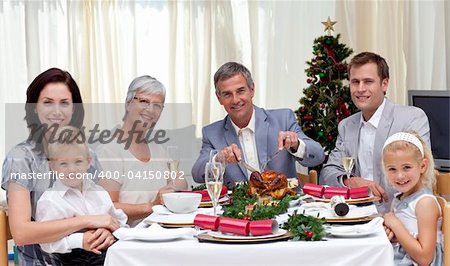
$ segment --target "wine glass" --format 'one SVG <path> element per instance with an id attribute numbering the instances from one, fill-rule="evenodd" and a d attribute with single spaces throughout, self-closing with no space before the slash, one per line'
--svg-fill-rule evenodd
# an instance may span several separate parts
<path id="1" fill-rule="evenodd" d="M 220 150 L 213 149 L 210 151 L 209 162 L 213 162 L 214 157 L 215 157 L 219 154 Z"/>
<path id="2" fill-rule="evenodd" d="M 168 146 L 167 149 L 168 160 L 167 163 L 170 174 L 170 177 L 172 181 L 172 185 L 173 183 L 174 185 L 175 179 L 178 175 L 179 169 L 180 160 L 180 156 L 179 151 L 177 146 Z"/>
<path id="3" fill-rule="evenodd" d="M 216 215 L 216 209 L 218 202 L 219 197 L 222 189 L 223 181 L 223 177 L 225 169 L 223 164 L 218 162 L 207 162 L 205 168 L 205 181 L 208 193 L 210 197 L 213 204 L 214 215 Z"/>
<path id="4" fill-rule="evenodd" d="M 349 179 L 352 172 L 353 168 L 355 164 L 355 158 L 353 157 L 343 157 L 342 160 L 342 164 L 344 168 L 345 172 L 346 170 L 347 179 Z"/>

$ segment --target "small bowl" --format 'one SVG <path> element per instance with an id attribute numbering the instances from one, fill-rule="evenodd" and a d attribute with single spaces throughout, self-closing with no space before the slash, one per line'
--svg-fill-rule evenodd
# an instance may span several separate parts
<path id="1" fill-rule="evenodd" d="M 171 212 L 176 213 L 190 213 L 196 211 L 201 201 L 202 195 L 197 193 L 186 193 L 180 192 L 182 193 L 167 193 L 162 195 L 164 204 Z"/>

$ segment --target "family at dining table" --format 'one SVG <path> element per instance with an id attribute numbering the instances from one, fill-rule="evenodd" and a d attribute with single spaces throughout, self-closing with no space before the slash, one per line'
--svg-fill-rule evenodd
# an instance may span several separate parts
<path id="1" fill-rule="evenodd" d="M 77 138 L 65 141 L 60 138 L 54 143 L 48 139 L 69 132 L 78 134 L 83 124 L 84 110 L 80 91 L 75 81 L 68 72 L 52 67 L 38 75 L 28 87 L 25 119 L 31 135 L 27 140 L 18 144 L 6 155 L 2 172 L 2 186 L 7 192 L 10 230 L 18 249 L 20 265 L 62 265 L 69 263 L 102 265 L 107 248 L 115 242 L 113 232 L 120 227 L 135 226 L 152 213 L 152 207 L 161 204 L 163 194 L 187 189 L 187 181 L 179 175 L 173 179 L 131 179 L 126 177 L 129 172 L 166 170 L 168 158 L 162 145 L 139 139 L 155 127 L 164 109 L 166 90 L 161 82 L 149 75 L 137 77 L 130 83 L 125 100 L 125 112 L 122 123 L 112 129 L 117 139 L 106 144 L 98 144 L 94 151 Z M 296 163 L 310 168 L 325 162 L 320 174 L 319 182 L 326 185 L 347 187 L 368 186 L 374 195 L 380 197 L 381 204 L 377 204 L 378 211 L 385 216 L 385 231 L 395 250 L 395 263 L 399 265 L 414 263 L 440 265 L 442 258 L 442 239 L 441 232 L 442 212 L 430 189 L 434 179 L 428 120 L 424 112 L 418 108 L 395 104 L 385 97 L 389 82 L 389 69 L 385 59 L 375 53 L 363 52 L 352 58 L 348 67 L 351 97 L 359 112 L 339 122 L 337 145 L 325 161 L 325 154 L 320 144 L 303 133 L 290 109 L 264 109 L 253 104 L 256 87 L 250 72 L 244 65 L 234 62 L 224 63 L 216 72 L 213 79 L 216 97 L 227 113 L 225 118 L 204 127 L 202 131 L 202 143 L 199 155 L 192 168 L 192 178 L 199 183 L 204 183 L 205 165 L 211 159 L 226 164 L 224 183 L 231 188 L 236 182 L 246 181 L 251 173 L 241 162 L 259 171 L 270 169 L 280 172 L 289 177 L 297 176 Z M 91 180 L 80 180 L 66 177 L 79 173 L 96 173 L 102 169 L 119 173 L 117 179 L 95 177 Z M 63 175 L 45 179 L 20 179 L 18 173 L 46 173 L 52 170 Z M 357 160 L 351 176 L 347 177 L 340 160 L 349 156 Z M 128 146 L 120 138 L 133 138 Z M 141 133 L 128 135 L 131 129 Z M 211 151 L 218 151 L 211 158 Z"/>

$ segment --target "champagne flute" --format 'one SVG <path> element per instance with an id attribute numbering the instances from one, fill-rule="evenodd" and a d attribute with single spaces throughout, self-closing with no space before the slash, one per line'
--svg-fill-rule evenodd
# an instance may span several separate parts
<path id="1" fill-rule="evenodd" d="M 205 168 L 205 181 L 208 193 L 212 201 L 213 205 L 214 215 L 216 215 L 216 209 L 218 202 L 219 197 L 222 189 L 223 181 L 223 177 L 225 169 L 224 165 L 222 163 L 216 162 L 207 162 Z"/>
<path id="2" fill-rule="evenodd" d="M 343 157 L 342 160 L 342 164 L 344 168 L 345 172 L 346 170 L 347 179 L 350 179 L 350 176 L 352 172 L 352 170 L 355 164 L 355 158 L 353 157 Z"/>
<path id="3" fill-rule="evenodd" d="M 213 162 L 214 157 L 218 155 L 220 151 L 221 150 L 217 150 L 213 149 L 211 150 L 210 151 L 209 162 Z"/>
<path id="4" fill-rule="evenodd" d="M 167 163 L 170 174 L 170 177 L 172 181 L 172 184 L 176 183 L 175 182 L 175 180 L 178 176 L 179 169 L 180 159 L 179 151 L 177 146 L 168 146 L 167 149 L 168 160 Z"/>

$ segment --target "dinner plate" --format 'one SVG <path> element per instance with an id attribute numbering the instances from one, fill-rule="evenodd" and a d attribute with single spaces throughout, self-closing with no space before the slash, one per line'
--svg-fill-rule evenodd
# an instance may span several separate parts
<path id="1" fill-rule="evenodd" d="M 230 240 L 248 240 L 263 239 L 267 239 L 277 237 L 286 234 L 287 231 L 283 229 L 278 229 L 277 233 L 267 235 L 255 236 L 245 236 L 241 235 L 225 234 L 221 232 L 215 231 L 209 231 L 208 234 L 209 235 L 215 238 Z"/>
<path id="2" fill-rule="evenodd" d="M 298 199 L 292 200 L 289 202 L 289 207 L 294 207 L 298 205 L 299 205 L 299 204 L 301 200 L 299 197 Z"/>
<path id="3" fill-rule="evenodd" d="M 345 202 L 349 204 L 365 203 L 370 202 L 375 202 L 380 200 L 382 198 L 375 196 L 371 196 L 369 197 L 353 199 L 346 199 Z M 311 196 L 314 200 L 315 201 L 322 202 L 326 202 L 326 203 L 330 202 L 331 199 L 319 198 L 320 197 Z"/>
<path id="4" fill-rule="evenodd" d="M 199 242 L 205 242 L 233 244 L 252 244 L 265 243 L 279 241 L 287 240 L 291 238 L 292 234 L 288 232 L 282 235 L 274 237 L 268 238 L 246 239 L 230 239 L 216 238 L 209 235 L 209 232 L 205 232 L 200 234 L 196 236 Z"/>
<path id="5" fill-rule="evenodd" d="M 202 202 L 206 202 L 211 201 L 211 199 L 207 190 L 208 189 L 205 189 L 201 190 L 192 191 L 184 190 L 180 192 L 193 193 L 201 194 L 202 196 Z M 227 195 L 228 190 L 226 186 L 222 186 L 222 189 L 220 195 L 219 199 Z"/>
<path id="6" fill-rule="evenodd" d="M 367 216 L 362 216 L 344 217 L 340 217 L 326 218 L 326 222 L 329 223 L 352 223 L 363 222 L 367 222 L 371 221 L 374 217 L 365 215 Z"/>
<path id="7" fill-rule="evenodd" d="M 212 201 L 204 201 L 206 202 L 201 202 L 199 206 L 200 207 L 211 207 L 213 206 Z M 228 202 L 230 198 L 227 196 L 223 196 L 225 197 L 220 198 L 218 202 L 218 203 L 223 205 L 224 204 Z"/>
<path id="8" fill-rule="evenodd" d="M 163 227 L 168 228 L 173 228 L 190 227 L 194 227 L 194 224 L 186 223 L 156 223 Z M 155 222 L 149 221 L 145 221 L 146 224 L 151 224 Z"/>
<path id="9" fill-rule="evenodd" d="M 174 215 L 152 215 L 143 221 L 147 224 L 159 223 L 158 224 L 166 226 L 166 227 L 171 226 L 181 227 L 184 226 L 192 226 L 195 218 L 195 214 L 178 214 Z"/>
<path id="10" fill-rule="evenodd" d="M 366 236 L 371 235 L 377 232 L 377 230 L 366 230 L 358 231 L 356 230 L 352 231 L 348 231 L 342 230 L 344 231 L 339 231 L 338 228 L 332 228 L 329 230 L 327 230 L 327 233 L 334 236 L 340 237 L 353 238 L 362 237 Z M 335 229 L 337 230 L 332 230 Z"/>
<path id="11" fill-rule="evenodd" d="M 149 224 L 150 225 L 156 223 L 164 227 L 176 228 L 181 227 L 190 227 L 194 226 L 193 222 L 183 222 L 167 221 L 163 221 L 160 219 L 153 219 L 155 220 L 149 219 L 147 219 L 143 221 L 145 224 Z"/>
<path id="12" fill-rule="evenodd" d="M 153 241 L 162 241 L 171 240 L 188 236 L 192 236 L 195 234 L 195 230 L 191 228 L 165 229 L 158 227 L 156 229 L 148 228 L 120 228 L 113 233 L 115 237 L 116 237 L 120 240 L 130 240 Z M 157 226 L 156 224 L 152 226 Z"/>
<path id="13" fill-rule="evenodd" d="M 376 217 L 376 208 L 372 206 L 362 207 L 357 207 L 353 205 L 349 205 L 350 209 L 349 213 L 345 216 L 336 216 L 331 208 L 326 206 L 330 204 L 318 202 L 312 203 L 305 203 L 299 207 L 299 213 L 303 213 L 310 216 L 321 218 L 325 218 L 327 223 L 362 223 L 370 221 Z M 305 212 L 302 211 L 305 210 Z"/>
<path id="14" fill-rule="evenodd" d="M 331 235 L 339 237 L 352 238 L 362 237 L 370 235 L 376 233 L 374 232 L 349 232 L 347 233 L 329 232 Z"/>

